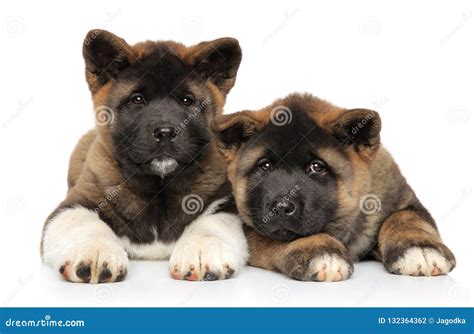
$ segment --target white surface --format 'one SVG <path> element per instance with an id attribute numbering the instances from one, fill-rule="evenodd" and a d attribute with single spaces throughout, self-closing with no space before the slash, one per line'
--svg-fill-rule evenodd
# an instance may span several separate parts
<path id="1" fill-rule="evenodd" d="M 84 67 L 81 52 L 82 40 L 91 28 L 109 29 L 132 43 L 147 39 L 173 39 L 189 44 L 223 36 L 234 36 L 240 40 L 244 55 L 236 85 L 229 97 L 226 112 L 261 107 L 292 91 L 307 91 L 345 107 L 367 107 L 379 110 L 383 123 L 382 140 L 393 154 L 416 193 L 437 220 L 443 239 L 456 255 L 458 264 L 451 276 L 432 279 L 396 277 L 384 273 L 378 265 L 357 265 L 353 280 L 332 284 L 297 283 L 275 274 L 251 268 L 231 281 L 206 283 L 175 282 L 169 279 L 163 263 L 133 263 L 128 281 L 112 287 L 114 297 L 103 304 L 126 305 L 271 305 L 271 289 L 278 284 L 288 285 L 290 292 L 286 305 L 450 305 L 472 293 L 473 261 L 473 161 L 474 125 L 472 120 L 474 64 L 474 4 L 470 1 L 436 3 L 432 1 L 399 1 L 390 3 L 378 1 L 237 1 L 224 3 L 211 1 L 161 2 L 117 0 L 86 3 L 23 1 L 0 1 L 0 35 L 2 47 L 0 66 L 0 88 L 2 99 L 0 111 L 0 252 L 1 256 L 0 303 L 12 305 L 100 305 L 93 296 L 96 286 L 77 285 L 61 282 L 57 274 L 39 268 L 39 239 L 44 220 L 65 195 L 67 166 L 69 155 L 80 136 L 93 125 L 92 107 L 84 76 Z"/>
<path id="2" fill-rule="evenodd" d="M 8 306 L 163 306 L 175 307 L 198 306 L 269 306 L 273 307 L 298 306 L 317 307 L 352 306 L 472 306 L 472 301 L 466 285 L 449 276 L 437 277 L 411 277 L 391 275 L 385 272 L 381 264 L 374 262 L 365 262 L 356 265 L 354 275 L 347 281 L 332 283 L 294 281 L 282 275 L 250 267 L 246 268 L 239 276 L 226 281 L 198 282 L 177 281 L 169 278 L 167 265 L 164 261 L 156 262 L 143 262 L 131 261 L 129 279 L 119 283 L 93 285 L 80 283 L 71 284 L 62 280 L 60 275 L 45 265 L 39 265 L 31 277 L 26 278 L 25 282 L 19 283 L 16 290 L 8 299 Z"/>

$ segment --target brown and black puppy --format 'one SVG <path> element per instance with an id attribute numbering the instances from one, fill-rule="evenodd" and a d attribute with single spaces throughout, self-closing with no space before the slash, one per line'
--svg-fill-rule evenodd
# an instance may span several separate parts
<path id="1" fill-rule="evenodd" d="M 248 251 L 240 220 L 228 199 L 231 195 L 231 188 L 226 176 L 226 164 L 217 149 L 209 128 L 211 120 L 217 115 L 221 114 L 226 97 L 234 84 L 241 59 L 241 51 L 237 39 L 223 38 L 189 47 L 170 41 L 148 41 L 131 46 L 122 39 L 107 31 L 93 29 L 86 37 L 83 48 L 87 80 L 95 108 L 96 127 L 81 139 L 71 157 L 66 198 L 45 222 L 41 247 L 43 260 L 54 267 L 69 281 L 94 283 L 120 281 L 127 275 L 129 257 L 139 259 L 170 259 L 170 270 L 173 278 L 193 280 L 215 280 L 229 277 L 245 265 Z"/>
<path id="2" fill-rule="evenodd" d="M 454 255 L 442 242 L 433 219 L 406 182 L 395 162 L 380 142 L 381 121 L 377 112 L 364 109 L 342 109 L 310 95 L 293 94 L 258 111 L 245 111 L 216 118 L 212 126 L 220 142 L 221 150 L 228 163 L 228 173 L 239 212 L 247 227 L 251 265 L 281 272 L 298 280 L 337 281 L 347 279 L 353 271 L 353 262 L 371 255 L 382 261 L 387 271 L 396 274 L 420 276 L 434 276 L 448 273 L 455 265 Z"/>

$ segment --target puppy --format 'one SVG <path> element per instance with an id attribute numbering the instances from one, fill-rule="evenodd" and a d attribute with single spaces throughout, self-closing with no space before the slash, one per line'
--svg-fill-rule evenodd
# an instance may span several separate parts
<path id="1" fill-rule="evenodd" d="M 96 127 L 80 140 L 71 157 L 68 178 L 68 192 L 66 198 L 48 218 L 44 226 L 41 245 L 42 259 L 59 271 L 64 278 L 72 282 L 100 283 L 122 281 L 128 272 L 128 258 L 153 260 L 170 258 L 170 269 L 173 279 L 214 280 L 227 278 L 244 267 L 248 256 L 247 246 L 239 218 L 233 212 L 229 199 L 231 188 L 226 177 L 226 165 L 219 153 L 209 129 L 210 121 L 222 112 L 226 96 L 234 85 L 241 58 L 241 51 L 237 39 L 223 38 L 189 47 L 170 41 L 148 41 L 131 46 L 122 39 L 105 30 L 92 30 L 86 37 L 83 48 L 86 77 L 95 108 Z"/>
<path id="2" fill-rule="evenodd" d="M 387 271 L 395 274 L 419 276 L 434 276 L 449 273 L 455 265 L 455 258 L 441 240 L 434 221 L 405 180 L 391 156 L 380 142 L 381 121 L 377 112 L 364 109 L 342 109 L 310 95 L 294 94 L 276 101 L 271 105 L 258 111 L 246 111 L 217 117 L 211 125 L 220 142 L 221 151 L 228 164 L 228 174 L 240 215 L 247 226 L 251 265 L 281 272 L 297 280 L 336 281 L 347 279 L 353 271 L 353 262 L 372 256 L 382 261 Z"/>

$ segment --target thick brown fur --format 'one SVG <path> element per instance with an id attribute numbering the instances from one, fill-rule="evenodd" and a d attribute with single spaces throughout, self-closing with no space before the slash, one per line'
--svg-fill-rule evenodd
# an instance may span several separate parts
<path id="1" fill-rule="evenodd" d="M 248 226 L 246 230 L 251 254 L 250 265 L 281 272 L 296 279 L 314 279 L 305 273 L 309 259 L 320 253 L 336 254 L 347 261 L 351 267 L 353 262 L 373 256 L 382 262 L 387 270 L 393 273 L 401 273 L 395 264 L 411 246 L 436 250 L 446 259 L 450 271 L 455 265 L 454 255 L 442 242 L 433 219 L 420 202 L 388 152 L 380 143 L 381 120 L 375 111 L 363 109 L 343 109 L 308 94 L 293 94 L 257 111 L 245 111 L 218 117 L 213 123 L 213 128 L 220 141 L 220 149 L 228 164 L 228 175 L 240 215 Z M 250 213 L 255 202 L 249 203 L 249 197 L 255 190 L 249 184 L 252 170 L 265 151 L 278 152 L 276 141 L 263 136 L 265 130 L 274 126 L 275 111 L 282 110 L 282 105 L 292 113 L 294 123 L 296 117 L 303 117 L 313 123 L 313 128 L 318 128 L 323 136 L 337 139 L 336 145 L 315 146 L 311 153 L 325 161 L 329 165 L 337 183 L 336 190 L 332 197 L 336 208 L 329 221 L 313 236 L 301 236 L 295 240 L 277 241 L 255 231 L 256 220 Z M 285 125 L 274 131 L 284 138 L 299 137 L 298 126 L 293 124 L 292 132 L 284 130 Z M 364 200 L 367 196 L 375 200 L 376 208 L 369 208 L 371 212 L 364 212 Z M 425 275 L 438 275 L 442 273 L 435 263 L 432 272 Z M 284 160 L 288 152 L 284 152 L 279 159 Z M 301 127 L 302 138 L 307 134 Z M 411 275 L 424 275 L 416 271 Z"/>
<path id="2" fill-rule="evenodd" d="M 237 40 L 230 38 L 224 38 L 209 42 L 203 42 L 191 47 L 171 41 L 146 41 L 132 46 L 112 33 L 102 30 L 91 30 L 84 41 L 84 57 L 86 64 L 86 79 L 91 93 L 97 121 L 96 127 L 81 138 L 71 156 L 68 177 L 68 190 L 66 198 L 47 219 L 43 231 L 43 237 L 50 221 L 59 213 L 68 208 L 81 206 L 98 213 L 100 218 L 109 225 L 118 237 L 125 236 L 132 242 L 147 244 L 155 241 L 156 236 L 150 230 L 150 226 L 156 228 L 161 242 L 173 242 L 181 235 L 185 227 L 197 217 L 202 210 L 192 215 L 182 211 L 182 198 L 188 194 L 198 194 L 204 203 L 203 211 L 214 200 L 230 194 L 230 188 L 227 184 L 225 161 L 219 153 L 213 139 L 204 147 L 194 168 L 197 172 L 180 179 L 180 175 L 176 175 L 177 180 L 159 181 L 155 184 L 148 182 L 146 178 L 133 181 L 132 176 L 126 177 L 116 157 L 113 134 L 117 131 L 115 121 L 103 125 L 102 118 L 114 116 L 100 113 L 106 112 L 110 102 L 128 94 L 134 89 L 135 82 L 116 82 L 114 78 L 124 67 L 143 63 L 158 50 L 177 59 L 185 66 L 192 67 L 195 74 L 201 77 L 189 83 L 195 94 L 207 94 L 207 103 L 198 111 L 203 114 L 207 128 L 215 116 L 222 113 L 226 97 L 234 84 L 241 57 Z M 100 50 L 105 58 L 109 53 L 113 53 L 113 59 L 108 60 L 108 65 L 101 67 L 99 63 L 104 60 L 95 56 L 102 44 L 106 44 L 107 50 Z M 232 47 L 232 58 L 227 58 L 225 51 Z M 62 275 L 67 279 L 67 274 L 62 266 Z M 43 238 L 40 251 L 43 253 Z M 224 73 L 223 68 L 230 69 Z M 230 65 L 225 61 L 233 61 Z M 217 70 L 212 66 L 220 66 Z"/>

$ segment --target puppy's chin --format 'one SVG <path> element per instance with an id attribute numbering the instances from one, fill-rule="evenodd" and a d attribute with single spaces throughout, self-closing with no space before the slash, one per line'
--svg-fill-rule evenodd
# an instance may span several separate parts
<path id="1" fill-rule="evenodd" d="M 162 158 L 156 158 L 150 161 L 149 164 L 149 169 L 152 174 L 157 175 L 163 178 L 175 171 L 178 167 L 179 163 L 173 158 L 168 157 L 164 157 Z"/>

